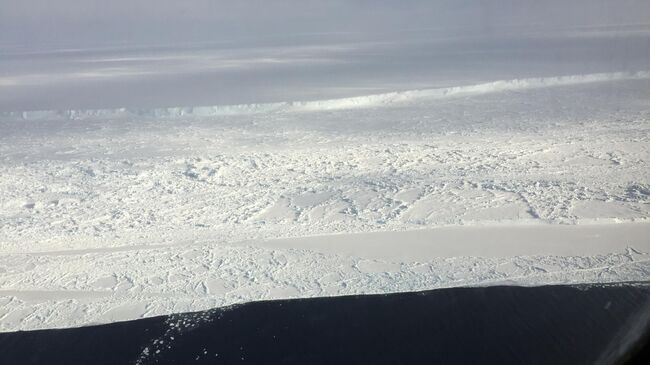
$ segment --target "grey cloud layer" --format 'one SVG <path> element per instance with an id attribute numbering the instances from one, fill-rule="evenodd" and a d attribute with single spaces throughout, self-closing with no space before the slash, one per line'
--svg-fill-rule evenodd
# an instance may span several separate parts
<path id="1" fill-rule="evenodd" d="M 108 42 L 148 42 L 217 40 L 242 35 L 296 34 L 320 32 L 363 32 L 392 31 L 417 28 L 461 29 L 486 32 L 509 26 L 559 27 L 640 23 L 650 23 L 650 2 L 641 0 L 575 0 L 570 2 L 555 0 L 544 1 L 522 0 L 453 0 L 432 1 L 422 0 L 392 1 L 382 0 L 336 0 L 330 1 L 300 0 L 264 1 L 260 0 L 226 1 L 195 0 L 185 1 L 159 0 L 117 0 L 111 1 L 85 0 L 0 0 L 0 44 L 73 43 L 94 44 Z"/>

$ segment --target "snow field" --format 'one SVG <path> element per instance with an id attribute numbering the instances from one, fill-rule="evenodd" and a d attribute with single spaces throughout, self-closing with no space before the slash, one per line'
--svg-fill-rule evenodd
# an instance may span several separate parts
<path id="1" fill-rule="evenodd" d="M 0 119 L 0 330 L 7 331 L 89 324 L 200 309 L 260 299 L 389 292 L 465 285 L 566 283 L 647 280 L 650 272 L 649 249 L 650 183 L 650 82 L 644 79 L 612 78 L 500 89 L 441 98 L 406 98 L 398 103 L 370 104 L 360 107 L 294 111 L 280 110 L 238 115 L 112 115 L 90 114 L 89 118 Z M 533 239 L 537 228 L 590 227 L 580 240 L 583 251 L 543 250 L 545 242 Z M 483 227 L 505 227 L 490 244 L 516 245 L 498 254 L 444 251 L 444 247 L 480 245 L 473 230 Z M 411 236 L 414 229 L 443 230 L 453 226 L 466 232 L 440 243 L 425 234 L 410 247 L 397 231 Z M 392 231 L 362 240 L 363 249 L 354 249 L 355 239 L 348 236 L 330 236 L 340 245 L 325 250 L 314 235 Z M 521 242 L 510 239 L 512 228 L 522 227 Z M 403 245 L 406 257 L 395 251 L 395 245 Z M 618 226 L 614 235 L 602 230 Z"/>

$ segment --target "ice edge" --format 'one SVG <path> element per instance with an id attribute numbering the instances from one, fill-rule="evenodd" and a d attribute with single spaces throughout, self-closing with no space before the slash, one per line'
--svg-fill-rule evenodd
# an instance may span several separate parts
<path id="1" fill-rule="evenodd" d="M 34 120 L 63 120 L 114 119 L 134 117 L 147 117 L 171 119 L 182 117 L 205 117 L 254 114 L 270 112 L 296 112 L 355 109 L 386 106 L 421 99 L 438 99 L 450 97 L 478 95 L 501 92 L 612 81 L 637 80 L 650 79 L 650 71 L 639 71 L 635 72 L 619 72 L 572 75 L 501 80 L 485 83 L 450 87 L 402 91 L 343 98 L 308 101 L 299 101 L 225 105 L 154 108 L 150 109 L 134 108 L 90 109 L 48 110 L 0 112 L 0 118 L 7 120 L 27 121 Z"/>

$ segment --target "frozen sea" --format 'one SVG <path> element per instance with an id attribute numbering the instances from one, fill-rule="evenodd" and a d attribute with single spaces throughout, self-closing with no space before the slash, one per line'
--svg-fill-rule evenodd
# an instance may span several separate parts
<path id="1" fill-rule="evenodd" d="M 331 33 L 239 38 L 197 43 L 62 48 L 3 46 L 0 60 L 0 331 L 67 327 L 199 310 L 257 300 L 399 292 L 461 286 L 566 284 L 649 280 L 650 270 L 650 25 L 570 27 L 552 30 L 530 27 L 500 32 L 440 32 L 435 29 L 380 33 Z"/>

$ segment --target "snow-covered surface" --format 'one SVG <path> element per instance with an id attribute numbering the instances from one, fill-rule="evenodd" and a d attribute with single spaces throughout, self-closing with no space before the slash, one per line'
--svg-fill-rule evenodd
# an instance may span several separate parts
<path id="1" fill-rule="evenodd" d="M 463 95 L 451 98 L 407 98 L 396 103 L 332 110 L 282 110 L 230 116 L 131 116 L 104 118 L 100 115 L 80 119 L 2 120 L 0 141 L 1 241 L 0 272 L 0 327 L 2 331 L 87 324 L 205 308 L 259 299 L 386 292 L 502 282 L 526 284 L 647 280 L 650 273 L 650 188 L 648 184 L 650 80 L 627 79 Z M 329 233 L 389 231 L 358 235 L 317 236 Z M 303 237 L 291 240 L 273 240 L 284 237 Z"/>
<path id="2" fill-rule="evenodd" d="M 548 255 L 560 256 L 603 255 L 618 251 L 625 246 L 628 253 L 638 250 L 649 251 L 650 247 L 650 223 L 619 223 L 610 224 L 551 225 L 547 224 L 525 224 L 519 225 L 507 224 L 452 226 L 406 231 L 384 231 L 365 233 L 341 234 L 267 240 L 259 245 L 265 248 L 280 249 L 305 249 L 325 254 L 342 254 L 373 259 L 415 261 L 429 259 L 477 256 L 482 257 L 498 258 L 531 255 L 541 256 Z"/>
<path id="3" fill-rule="evenodd" d="M 72 326 L 197 310 L 251 300 L 404 291 L 467 285 L 647 281 L 650 277 L 650 28 L 644 24 L 537 31 L 533 29 L 457 34 L 416 31 L 368 36 L 342 34 L 273 39 L 267 45 L 234 43 L 155 48 L 39 50 L 0 48 L 0 120 L 0 331 Z"/>

